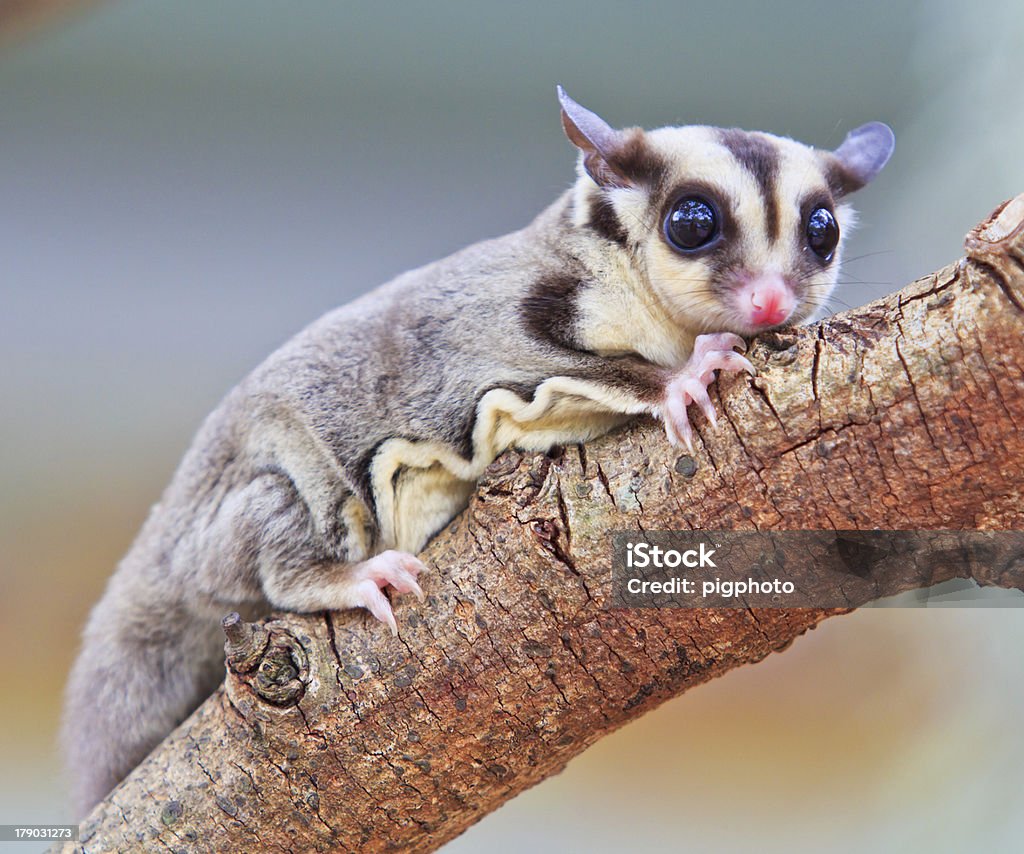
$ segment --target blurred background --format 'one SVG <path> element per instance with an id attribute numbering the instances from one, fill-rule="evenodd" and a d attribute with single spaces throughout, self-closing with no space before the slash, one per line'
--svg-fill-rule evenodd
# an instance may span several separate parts
<path id="1" fill-rule="evenodd" d="M 1024 190 L 1023 6 L 1016 2 L 715 3 L 635 2 L 360 4 L 250 0 L 79 3 L 0 0 L 0 650 L 0 823 L 70 821 L 54 743 L 62 688 L 84 618 L 204 416 L 232 384 L 286 338 L 326 310 L 413 266 L 522 225 L 573 181 L 574 152 L 559 128 L 554 83 L 616 125 L 706 123 L 767 130 L 833 148 L 851 127 L 878 118 L 895 127 L 898 153 L 877 182 L 856 199 L 862 215 L 836 306 L 859 305 L 959 257 L 964 233 L 1002 200 Z M 966 608 L 868 609 L 828 622 L 787 652 L 681 697 L 595 746 L 560 775 L 515 800 L 450 845 L 447 852 L 679 850 L 1016 851 L 1023 849 L 1024 614 L 1010 596 L 996 596 Z"/>

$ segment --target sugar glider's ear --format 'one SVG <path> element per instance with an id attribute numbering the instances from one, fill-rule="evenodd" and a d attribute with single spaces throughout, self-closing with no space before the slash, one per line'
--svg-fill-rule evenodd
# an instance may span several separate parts
<path id="1" fill-rule="evenodd" d="M 880 122 L 870 122 L 851 131 L 840 146 L 829 155 L 831 161 L 830 182 L 840 195 L 856 191 L 874 179 L 891 157 L 895 144 L 894 132 L 885 124 Z"/>
<path id="2" fill-rule="evenodd" d="M 564 130 L 568 138 L 583 154 L 583 164 L 586 171 L 600 187 L 623 187 L 632 186 L 632 182 L 612 166 L 615 152 L 620 149 L 624 141 L 624 134 L 608 125 L 603 119 L 580 105 L 568 96 L 559 84 L 557 91 L 561 109 L 561 118 Z"/>

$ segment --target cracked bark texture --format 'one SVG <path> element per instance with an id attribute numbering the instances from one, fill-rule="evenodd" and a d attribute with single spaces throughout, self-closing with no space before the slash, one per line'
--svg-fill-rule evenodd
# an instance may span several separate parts
<path id="1" fill-rule="evenodd" d="M 227 683 L 169 737 L 84 821 L 78 851 L 431 851 L 518 793 L 547 777 L 600 737 L 686 689 L 779 650 L 839 609 L 609 610 L 611 531 L 691 529 L 1011 529 L 1024 527 L 1024 198 L 1021 194 L 970 233 L 966 258 L 882 300 L 811 326 L 761 336 L 749 350 L 760 375 L 724 377 L 717 384 L 718 430 L 698 419 L 698 450 L 692 457 L 670 447 L 658 425 L 645 421 L 589 444 L 543 455 L 506 454 L 492 465 L 468 508 L 426 550 L 425 605 L 403 596 L 396 604 L 401 638 L 359 612 L 280 616 L 261 627 L 232 624 Z M 980 583 L 1024 588 L 1024 561 L 979 567 L 948 565 L 935 578 L 972 575 Z M 914 582 L 896 579 L 890 593 Z"/>

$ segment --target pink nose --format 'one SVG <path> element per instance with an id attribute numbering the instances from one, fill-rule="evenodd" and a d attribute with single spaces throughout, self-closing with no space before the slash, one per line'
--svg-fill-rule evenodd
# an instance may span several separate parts
<path id="1" fill-rule="evenodd" d="M 795 307 L 795 300 L 792 290 L 782 277 L 776 274 L 766 274 L 752 279 L 741 288 L 739 294 L 740 307 L 749 318 L 751 325 L 759 327 L 766 327 L 781 324 L 789 317 Z"/>

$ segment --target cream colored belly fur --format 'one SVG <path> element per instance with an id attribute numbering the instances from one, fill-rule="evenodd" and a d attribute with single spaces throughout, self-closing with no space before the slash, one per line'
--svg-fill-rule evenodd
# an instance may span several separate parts
<path id="1" fill-rule="evenodd" d="M 415 442 L 393 438 L 382 445 L 371 468 L 382 546 L 414 553 L 423 548 L 425 542 L 465 506 L 475 484 L 488 465 L 506 448 L 543 451 L 555 445 L 589 440 L 622 423 L 628 415 L 649 412 L 651 406 L 609 386 L 567 377 L 555 377 L 542 382 L 529 403 L 507 389 L 492 389 L 480 399 L 473 435 L 474 456 L 469 461 L 449 447 L 435 442 Z"/>

